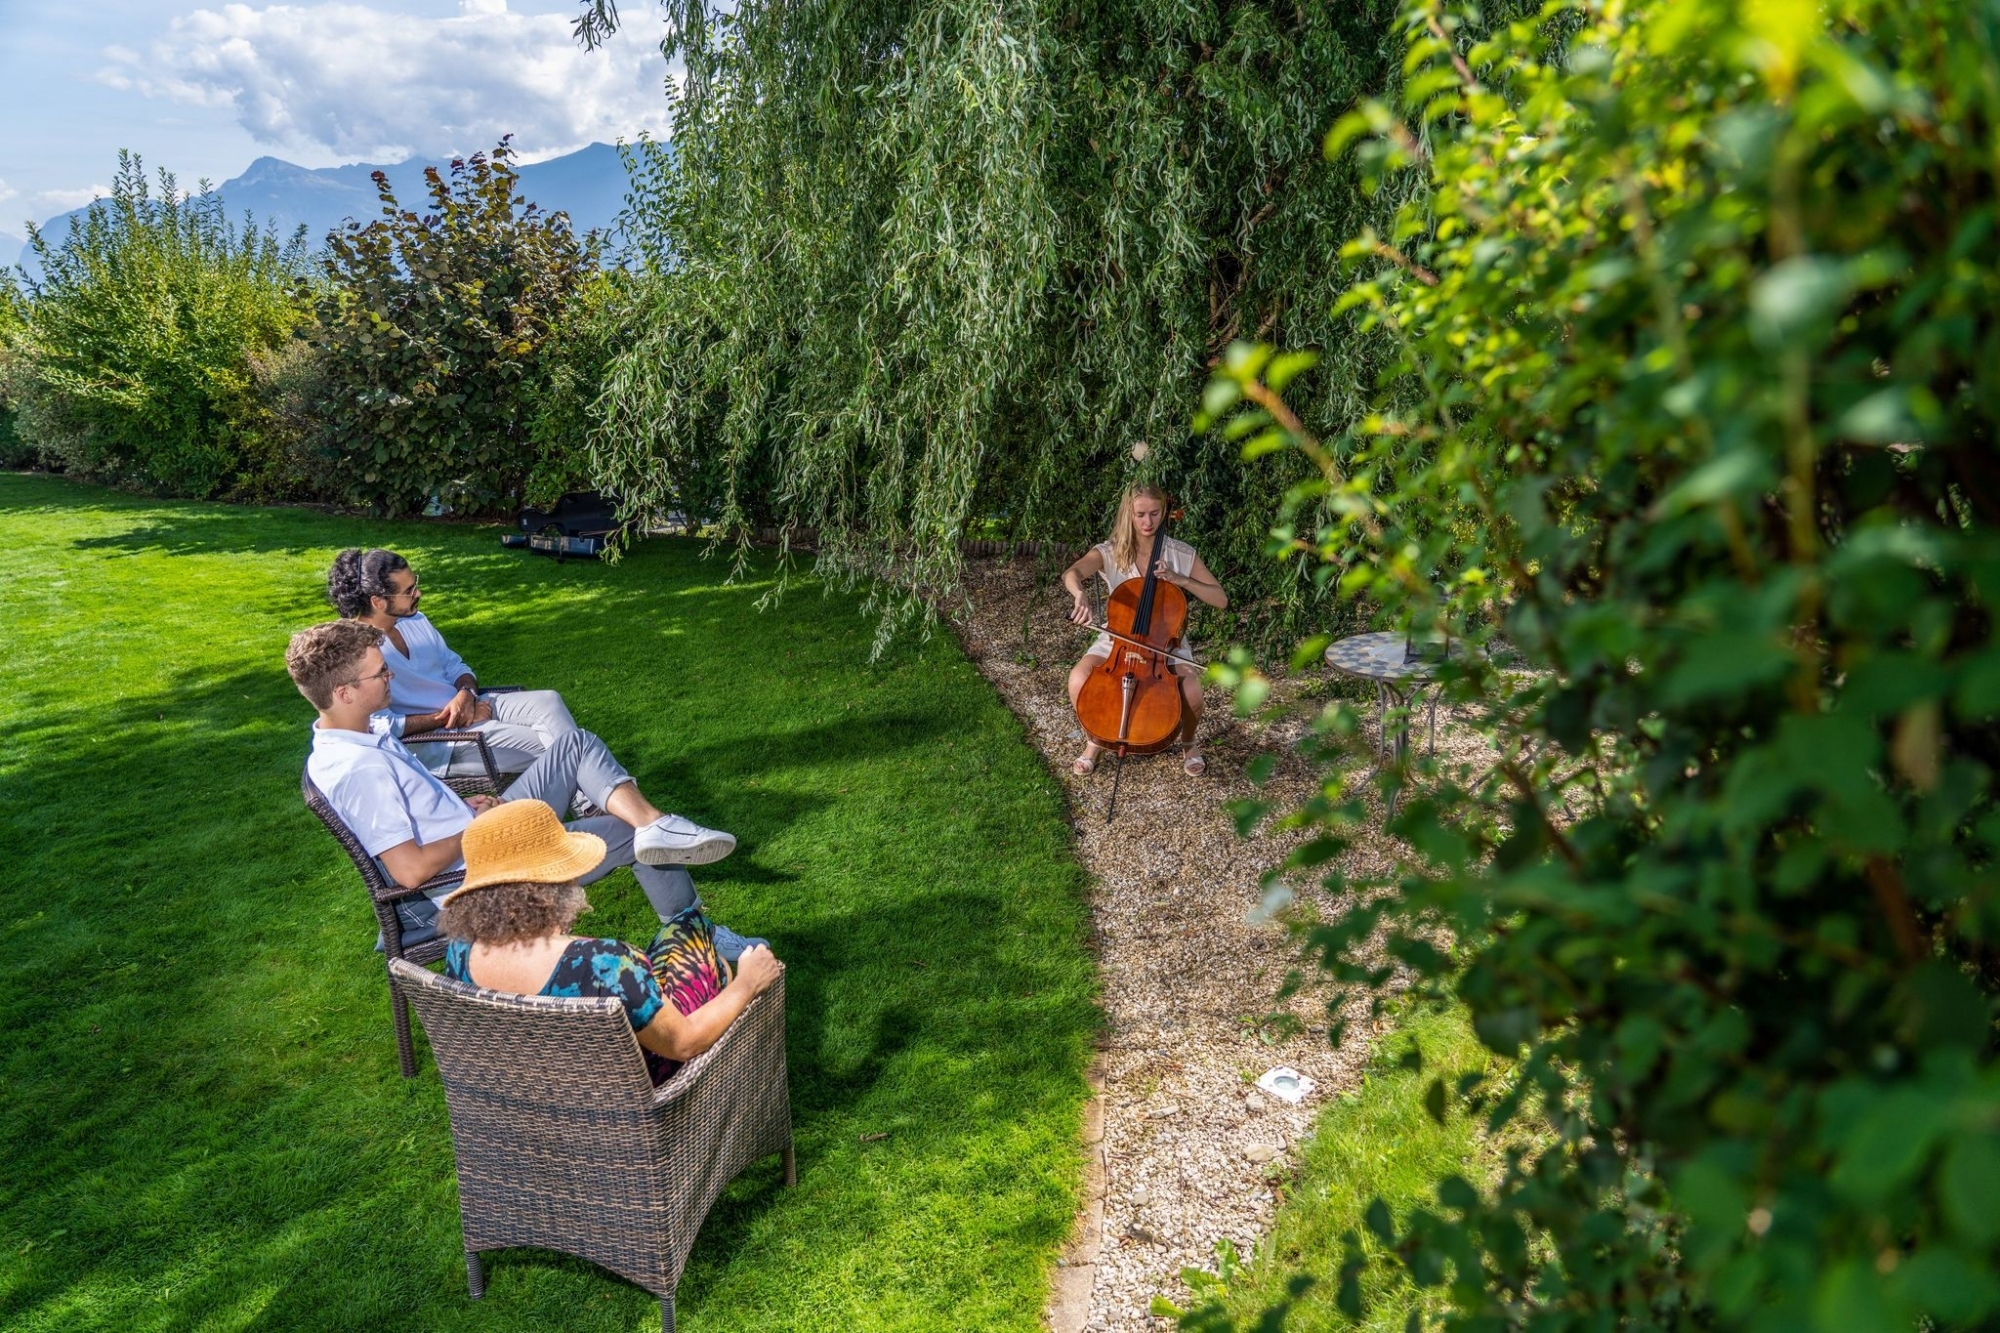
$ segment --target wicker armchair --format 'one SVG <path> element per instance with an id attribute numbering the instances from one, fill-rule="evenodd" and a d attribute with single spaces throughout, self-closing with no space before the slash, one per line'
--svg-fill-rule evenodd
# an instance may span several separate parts
<path id="1" fill-rule="evenodd" d="M 462 878 L 462 871 L 445 871 L 415 889 L 404 888 L 386 876 L 307 774 L 301 773 L 301 789 L 305 803 L 349 855 L 367 891 L 381 931 L 386 963 L 402 958 L 421 965 L 442 959 L 447 942 L 440 936 L 406 948 L 403 941 L 404 927 L 396 905 L 454 885 Z M 445 779 L 446 783 L 462 795 L 499 793 L 501 780 L 484 736 L 472 731 L 432 732 L 427 739 L 476 745 L 485 775 Z M 414 1077 L 416 1070 L 408 1009 L 391 982 L 388 987 L 400 1067 L 404 1078 Z"/>
<path id="2" fill-rule="evenodd" d="M 782 1152 L 786 1186 L 795 1183 L 785 1049 L 784 977 L 757 998 L 710 1049 L 686 1064 L 661 1088 L 652 1087 L 636 1038 L 616 999 L 562 999 L 513 995 L 449 980 L 401 958 L 389 963 L 391 984 L 406 993 L 427 1032 L 447 1097 L 455 1154 L 469 1289 L 474 1300 L 484 1295 L 483 1251 L 524 1246 L 556 1250 L 589 1260 L 642 1286 L 659 1297 L 664 1333 L 675 1329 L 675 1291 L 696 1236 L 718 1194 L 752 1161 Z"/>

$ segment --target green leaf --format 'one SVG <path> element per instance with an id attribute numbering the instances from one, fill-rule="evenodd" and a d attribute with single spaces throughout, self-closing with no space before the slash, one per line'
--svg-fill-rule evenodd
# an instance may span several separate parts
<path id="1" fill-rule="evenodd" d="M 1945 1216 L 1961 1239 L 1976 1247 L 1986 1247 L 2000 1241 L 2000 1138 L 1991 1133 L 1967 1132 L 1954 1139 L 1946 1154 L 1938 1177 L 1939 1195 Z"/>
<path id="2" fill-rule="evenodd" d="M 1302 671 L 1318 664 L 1322 661 L 1325 652 L 1332 642 L 1332 636 L 1327 634 L 1315 634 L 1300 642 L 1291 655 L 1290 662 L 1291 670 Z"/>
<path id="3" fill-rule="evenodd" d="M 2000 714 L 2000 652 L 1989 651 L 1974 658 L 1964 669 L 1953 697 L 1954 707 L 1963 719 L 1974 721 L 1985 720 Z"/>
<path id="4" fill-rule="evenodd" d="M 1267 344 L 1238 341 L 1230 344 L 1224 353 L 1223 364 L 1228 373 L 1243 382 L 1255 380 L 1274 355 L 1274 349 Z"/>
<path id="5" fill-rule="evenodd" d="M 1436 1196 L 1441 1206 L 1462 1212 L 1468 1212 L 1477 1207 L 1480 1201 L 1478 1191 L 1460 1175 L 1447 1175 L 1437 1185 Z"/>
<path id="6" fill-rule="evenodd" d="M 1236 380 L 1218 375 L 1209 381 L 1203 392 L 1202 411 L 1211 418 L 1219 418 L 1241 400 L 1241 386 Z"/>
<path id="7" fill-rule="evenodd" d="M 1955 966 L 1933 961 L 1914 969 L 1899 985 L 1896 999 L 1901 1008 L 1906 1040 L 1920 1048 L 1958 1047 L 1977 1052 L 1993 1034 L 1993 1003 Z"/>
<path id="8" fill-rule="evenodd" d="M 1749 1196 L 1744 1182 L 1734 1173 L 1713 1159 L 1702 1159 L 1689 1164 L 1671 1181 L 1674 1199 L 1694 1221 L 1705 1227 L 1720 1231 L 1732 1231 L 1742 1226 L 1749 1209 Z"/>
<path id="9" fill-rule="evenodd" d="M 1869 1264 L 1849 1262 L 1830 1268 L 1817 1282 L 1813 1297 L 1816 1328 L 1823 1333 L 1908 1333 L 1907 1325 L 1894 1317 L 1886 1295 L 1882 1279 Z"/>
<path id="10" fill-rule="evenodd" d="M 1303 351 L 1280 354 L 1273 359 L 1265 375 L 1266 384 L 1274 391 L 1283 392 L 1296 376 L 1317 364 L 1320 358 L 1316 352 Z"/>
<path id="11" fill-rule="evenodd" d="M 1776 479 L 1769 461 L 1761 454 L 1747 448 L 1734 450 L 1709 461 L 1682 480 L 1655 504 L 1654 517 L 1662 518 L 1715 504 L 1726 499 L 1748 499 L 1767 491 Z"/>
<path id="12" fill-rule="evenodd" d="M 1713 635 L 1690 644 L 1668 675 L 1662 694 L 1664 704 L 1683 706 L 1708 700 L 1733 698 L 1784 679 L 1794 668 L 1797 658 L 1771 635 L 1735 632 Z"/>
<path id="13" fill-rule="evenodd" d="M 1798 341 L 1817 341 L 1830 331 L 1831 321 L 1855 288 L 1848 265 L 1841 260 L 1819 256 L 1801 256 L 1781 261 L 1755 280 L 1750 293 L 1751 331 L 1763 346 L 1778 351 Z"/>
<path id="14" fill-rule="evenodd" d="M 1947 1109 L 1933 1096 L 1915 1089 L 1900 1088 L 1879 1096 L 1845 1136 L 1829 1180 L 1836 1190 L 1859 1201 L 1874 1204 L 1905 1185 L 1924 1164 L 1948 1121 Z"/>
<path id="15" fill-rule="evenodd" d="M 1253 462 L 1260 458 L 1283 449 L 1289 441 L 1289 434 L 1281 428 L 1273 426 L 1245 443 L 1242 448 L 1241 457 L 1246 462 Z"/>
<path id="16" fill-rule="evenodd" d="M 1887 444 L 1897 442 L 1922 442 L 1924 433 L 1910 407 L 1910 391 L 1900 386 L 1880 390 L 1862 399 L 1842 415 L 1835 427 L 1836 433 L 1848 439 L 1869 444 Z"/>
<path id="17" fill-rule="evenodd" d="M 1958 1251 L 1931 1245 L 1898 1265 L 1889 1287 L 1901 1305 L 1923 1311 L 1953 1327 L 1971 1327 L 2000 1307 L 2000 1282 L 1988 1268 Z"/>

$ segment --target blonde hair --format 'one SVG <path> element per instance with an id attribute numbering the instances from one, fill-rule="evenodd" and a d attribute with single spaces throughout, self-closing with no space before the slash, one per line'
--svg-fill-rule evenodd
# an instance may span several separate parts
<path id="1" fill-rule="evenodd" d="M 1140 556 L 1138 549 L 1139 537 L 1132 515 L 1133 502 L 1139 498 L 1149 498 L 1158 502 L 1162 508 L 1164 521 L 1168 500 L 1166 493 L 1157 486 L 1141 483 L 1128 488 L 1120 503 L 1113 527 L 1111 541 L 1117 569 L 1138 569 Z"/>

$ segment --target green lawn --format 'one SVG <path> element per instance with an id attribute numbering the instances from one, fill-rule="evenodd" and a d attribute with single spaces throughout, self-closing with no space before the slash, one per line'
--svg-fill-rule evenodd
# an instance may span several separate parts
<path id="1" fill-rule="evenodd" d="M 1465 1074 L 1501 1075 L 1504 1064 L 1480 1045 L 1462 1009 L 1427 1010 L 1411 1007 L 1377 1049 L 1362 1085 L 1332 1102 L 1322 1114 L 1302 1154 L 1298 1177 L 1253 1262 L 1231 1287 L 1225 1305 L 1242 1329 L 1254 1328 L 1265 1310 L 1286 1300 L 1289 1284 L 1302 1273 L 1315 1281 L 1293 1305 L 1284 1327 L 1294 1333 L 1360 1329 L 1367 1333 L 1400 1333 L 1413 1313 L 1433 1318 L 1444 1310 L 1443 1291 L 1419 1289 L 1369 1232 L 1364 1219 L 1371 1202 L 1380 1197 L 1400 1226 L 1417 1207 L 1437 1210 L 1436 1183 L 1454 1174 L 1484 1186 L 1498 1170 L 1503 1151 L 1483 1133 L 1483 1124 L 1455 1103 L 1441 1124 L 1425 1108 L 1426 1089 L 1440 1076 L 1450 1088 Z M 1335 1307 L 1346 1234 L 1359 1236 L 1370 1262 L 1359 1282 L 1365 1313 L 1358 1324 Z M 1422 1054 L 1420 1071 L 1402 1064 L 1412 1049 Z"/>
<path id="2" fill-rule="evenodd" d="M 789 1056 L 800 1182 L 783 1191 L 775 1157 L 741 1179 L 711 1214 L 679 1291 L 685 1330 L 1037 1329 L 1050 1264 L 1077 1205 L 1084 1070 L 1095 1021 L 1080 872 L 1070 853 L 1060 793 L 989 688 L 942 634 L 868 663 L 873 620 L 808 580 L 760 615 L 761 581 L 725 586 L 725 562 L 682 540 L 648 540 L 619 566 L 554 561 L 499 548 L 496 528 L 384 522 L 285 510 L 144 501 L 54 479 L 0 473 L 0 1025 L 0 1326 L 9 1329 L 656 1329 L 653 1297 L 585 1263 L 538 1251 L 491 1256 L 486 1300 L 466 1299 L 445 1102 L 427 1055 L 415 1081 L 398 1076 L 371 914 L 352 869 L 297 795 L 311 713 L 282 672 L 288 633 L 327 616 L 322 577 L 337 547 L 385 544 L 406 553 L 423 577 L 426 610 L 487 682 L 557 687 L 663 805 L 738 834 L 738 853 L 696 875 L 718 920 L 770 939 L 789 971 Z M 651 933 L 638 887 L 622 871 L 595 889 L 587 930 L 643 941 Z"/>

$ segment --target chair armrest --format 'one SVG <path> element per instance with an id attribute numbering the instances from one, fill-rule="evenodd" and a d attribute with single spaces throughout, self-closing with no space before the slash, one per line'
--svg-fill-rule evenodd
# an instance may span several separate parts
<path id="1" fill-rule="evenodd" d="M 486 794 L 498 795 L 501 790 L 501 776 L 486 736 L 476 731 L 464 729 L 451 729 L 427 732 L 409 739 L 416 744 L 444 743 L 449 744 L 468 743 L 475 744 L 485 775 Z M 475 785 L 481 780 L 474 778 L 469 781 Z M 460 790 L 461 796 L 470 793 Z M 468 779 L 457 779 L 464 783 Z"/>
<path id="2" fill-rule="evenodd" d="M 781 1061 L 783 1046 L 785 984 L 782 964 L 777 982 L 753 999 L 710 1048 L 688 1061 L 654 1092 L 653 1107 L 659 1111 L 690 1095 L 712 1075 L 725 1077 L 739 1061 L 734 1057 L 775 1030 Z"/>

